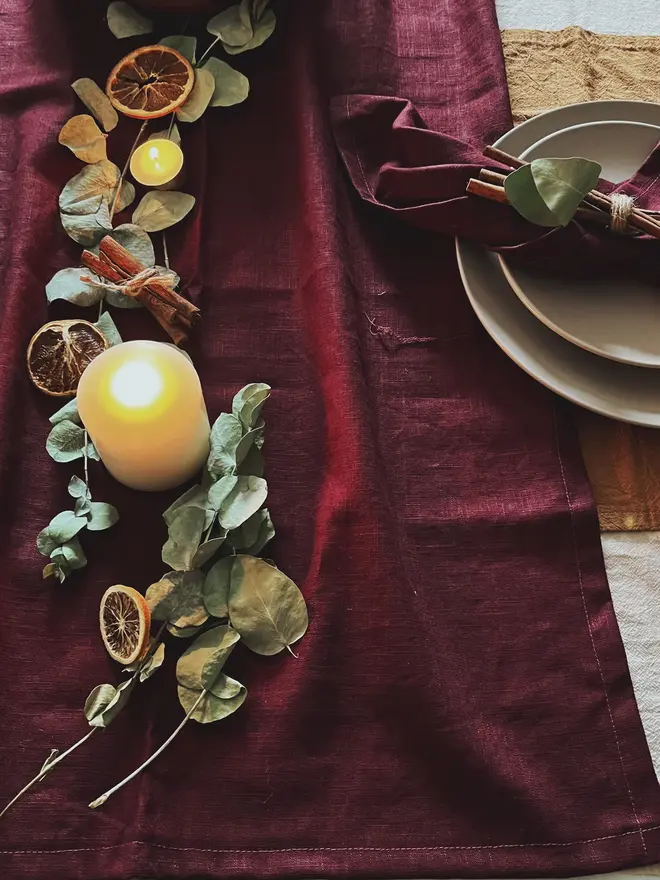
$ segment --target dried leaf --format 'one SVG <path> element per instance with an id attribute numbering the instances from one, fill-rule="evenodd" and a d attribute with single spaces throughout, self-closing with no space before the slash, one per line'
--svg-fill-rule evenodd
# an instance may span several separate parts
<path id="1" fill-rule="evenodd" d="M 209 501 L 217 512 L 218 521 L 223 529 L 229 531 L 240 526 L 262 506 L 267 496 L 267 482 L 262 478 L 251 476 L 225 476 L 209 489 Z"/>
<path id="2" fill-rule="evenodd" d="M 117 39 L 121 39 L 153 32 L 153 23 L 147 18 L 138 12 L 128 3 L 121 0 L 114 0 L 109 5 L 107 11 L 107 20 L 109 29 Z"/>
<path id="3" fill-rule="evenodd" d="M 213 75 L 215 87 L 210 102 L 210 106 L 215 106 L 229 107 L 242 102 L 248 98 L 250 87 L 248 78 L 225 62 L 213 56 L 204 64 L 202 69 L 207 70 Z"/>
<path id="4" fill-rule="evenodd" d="M 572 219 L 581 201 L 597 184 L 602 168 L 599 164 L 582 158 L 551 158 L 547 159 L 536 159 L 508 175 L 505 181 L 505 192 L 510 203 L 524 218 L 537 225 L 554 227 L 567 225 Z"/>
<path id="5" fill-rule="evenodd" d="M 207 24 L 207 31 L 213 35 L 219 37 L 223 44 L 236 47 L 245 46 L 253 37 L 253 30 L 250 22 L 245 22 L 245 17 L 241 15 L 241 9 L 239 5 L 233 5 L 213 17 Z"/>
<path id="6" fill-rule="evenodd" d="M 81 280 L 81 277 L 97 278 L 86 269 L 78 268 L 68 268 L 58 271 L 48 283 L 45 289 L 48 303 L 61 299 L 83 307 L 94 305 L 101 301 L 105 295 L 104 289 L 92 283 Z M 108 231 L 101 228 L 100 233 Z"/>
<path id="7" fill-rule="evenodd" d="M 50 456 L 57 462 L 69 462 L 83 457 L 85 432 L 82 427 L 67 419 L 63 419 L 54 424 L 46 443 L 46 448 Z M 99 461 L 100 459 L 95 448 L 88 438 L 87 451 L 89 458 Z"/>
<path id="8" fill-rule="evenodd" d="M 202 597 L 202 591 L 204 583 L 204 574 L 198 571 L 190 572 L 171 572 L 166 575 L 158 582 L 150 586 L 146 594 L 146 600 L 150 608 L 154 620 L 165 621 L 179 628 L 196 627 L 204 623 L 208 617 Z"/>
<path id="9" fill-rule="evenodd" d="M 150 191 L 143 197 L 133 214 L 132 222 L 148 232 L 159 231 L 170 227 L 184 218 L 193 209 L 195 202 L 194 196 L 180 192 L 160 192 Z"/>
<path id="10" fill-rule="evenodd" d="M 107 135 L 102 132 L 93 118 L 85 113 L 72 117 L 62 128 L 58 137 L 59 143 L 68 148 L 82 161 L 88 163 L 95 163 L 107 158 L 106 143 Z"/>
<path id="11" fill-rule="evenodd" d="M 275 530 L 268 510 L 264 508 L 260 510 L 244 523 L 240 528 L 229 533 L 227 540 L 234 549 L 240 550 L 249 555 L 257 556 L 275 535 Z"/>
<path id="12" fill-rule="evenodd" d="M 100 685 L 92 691 L 86 701 L 84 711 L 90 726 L 95 727 L 106 728 L 117 716 L 126 704 L 135 685 L 135 678 L 122 682 L 116 689 L 111 685 Z"/>
<path id="13" fill-rule="evenodd" d="M 176 571 L 187 571 L 193 568 L 192 561 L 200 544 L 207 512 L 197 507 L 182 507 L 174 516 L 168 530 L 169 537 L 162 550 L 162 558 L 164 563 Z"/>
<path id="14" fill-rule="evenodd" d="M 197 626 L 180 627 L 167 623 L 167 631 L 175 637 L 185 639 L 190 638 L 198 634 L 203 629 L 204 623 Z"/>
<path id="15" fill-rule="evenodd" d="M 75 215 L 95 214 L 101 208 L 103 201 L 108 205 L 112 204 L 115 192 L 120 176 L 120 169 L 112 162 L 106 159 L 92 165 L 85 166 L 81 171 L 68 181 L 61 193 L 59 199 L 60 210 L 64 213 Z M 135 190 L 129 182 L 124 180 L 116 211 L 120 211 L 129 205 L 135 196 Z"/>
<path id="16" fill-rule="evenodd" d="M 180 702 L 185 712 L 190 712 L 198 699 L 200 703 L 191 714 L 191 718 L 200 723 L 211 723 L 221 720 L 237 711 L 244 702 L 247 696 L 247 689 L 236 681 L 239 686 L 239 691 L 237 695 L 227 699 L 219 698 L 209 691 L 194 690 L 178 685 L 177 689 Z"/>
<path id="17" fill-rule="evenodd" d="M 90 531 L 98 531 L 108 529 L 118 521 L 119 517 L 118 511 L 113 505 L 103 502 L 91 502 L 91 511 L 87 526 Z"/>
<path id="18" fill-rule="evenodd" d="M 72 83 L 72 87 L 79 98 L 101 125 L 104 131 L 108 132 L 114 129 L 118 123 L 118 114 L 105 93 L 94 81 L 88 78 L 81 78 Z"/>
<path id="19" fill-rule="evenodd" d="M 289 648 L 305 634 L 308 626 L 308 616 L 305 601 L 300 591 L 293 581 L 275 567 L 260 559 L 245 555 L 238 555 L 234 560 L 231 573 L 229 599 L 229 615 L 232 626 L 238 631 L 248 647 L 259 654 L 270 655 L 278 653 L 285 648 Z"/>
<path id="20" fill-rule="evenodd" d="M 207 463 L 207 468 L 210 474 L 214 479 L 234 472 L 237 464 L 236 457 L 236 450 L 242 439 L 243 433 L 243 428 L 237 416 L 223 412 L 215 422 L 212 428 L 210 440 L 211 449 Z"/>
<path id="21" fill-rule="evenodd" d="M 193 36 L 181 35 L 173 35 L 159 39 L 158 44 L 173 48 L 185 57 L 194 65 L 196 58 L 196 54 L 197 38 Z"/>
<path id="22" fill-rule="evenodd" d="M 147 268 L 152 268 L 155 264 L 155 254 L 152 241 L 146 230 L 133 223 L 128 223 L 117 226 L 111 233 L 112 237 Z"/>
<path id="23" fill-rule="evenodd" d="M 231 573 L 234 557 L 230 556 L 221 559 L 213 565 L 206 575 L 203 587 L 203 598 L 206 609 L 212 615 L 218 618 L 225 618 L 228 614 L 228 602 Z"/>
<path id="24" fill-rule="evenodd" d="M 236 461 L 239 465 L 243 462 L 254 443 L 259 449 L 263 444 L 263 439 L 265 424 L 262 418 L 256 427 L 246 432 L 237 446 L 235 455 Z"/>
<path id="25" fill-rule="evenodd" d="M 246 456 L 238 467 L 238 473 L 244 475 L 263 476 L 264 470 L 264 463 L 263 456 L 259 447 L 255 444 L 253 444 Z"/>
<path id="26" fill-rule="evenodd" d="M 61 546 L 51 553 L 51 560 L 61 566 L 67 567 L 72 570 L 77 570 L 83 568 L 88 563 L 85 554 L 78 538 L 74 537 L 61 545 Z"/>
<path id="27" fill-rule="evenodd" d="M 210 510 L 208 502 L 208 492 L 199 485 L 195 485 L 176 500 L 163 514 L 163 518 L 168 526 L 172 523 L 175 515 L 181 508 L 191 506 L 201 508 L 205 510 Z M 209 528 L 210 522 L 205 522 L 205 529 Z"/>
<path id="28" fill-rule="evenodd" d="M 108 341 L 111 347 L 122 343 L 122 339 L 117 327 L 109 312 L 105 311 L 101 316 L 98 321 L 94 324 L 103 334 Z"/>
<path id="29" fill-rule="evenodd" d="M 139 674 L 140 682 L 143 682 L 150 678 L 158 669 L 163 663 L 165 655 L 165 645 L 161 643 L 142 666 Z"/>
<path id="30" fill-rule="evenodd" d="M 76 498 L 80 498 L 88 495 L 89 490 L 85 482 L 81 478 L 76 475 L 71 477 L 68 486 L 68 492 L 71 497 Z"/>
<path id="31" fill-rule="evenodd" d="M 227 532 L 223 532 L 222 536 L 214 537 L 200 545 L 192 561 L 192 566 L 196 569 L 200 568 L 210 560 L 225 542 Z"/>
<path id="32" fill-rule="evenodd" d="M 61 223 L 68 236 L 85 247 L 94 247 L 111 229 L 111 224 L 108 204 L 103 200 L 97 209 L 88 213 L 74 213 L 60 212 Z M 86 204 L 92 207 L 96 204 L 96 199 L 90 199 Z"/>
<path id="33" fill-rule="evenodd" d="M 251 430 L 257 427 L 263 406 L 270 395 L 271 387 L 264 383 L 252 383 L 242 388 L 235 396 L 232 405 L 232 412 L 241 422 L 247 430 Z"/>
<path id="34" fill-rule="evenodd" d="M 42 569 L 42 577 L 44 580 L 52 576 L 57 578 L 60 583 L 64 581 L 68 573 L 69 572 L 65 570 L 56 563 L 50 562 Z"/>
<path id="35" fill-rule="evenodd" d="M 80 418 L 78 410 L 77 400 L 75 397 L 54 413 L 49 419 L 50 423 L 53 425 L 63 421 L 70 421 L 79 424 L 80 422 Z"/>
<path id="36" fill-rule="evenodd" d="M 185 687 L 195 689 L 209 688 L 214 684 L 233 648 L 240 638 L 239 634 L 231 627 L 227 625 L 221 625 L 208 630 L 200 635 L 178 660 L 176 670 L 177 682 Z"/>
<path id="37" fill-rule="evenodd" d="M 87 518 L 91 512 L 91 502 L 88 497 L 82 497 L 75 500 L 74 511 L 77 516 L 83 516 Z"/>
<path id="38" fill-rule="evenodd" d="M 254 33 L 252 38 L 248 42 L 241 46 L 232 46 L 222 42 L 226 52 L 231 55 L 239 54 L 259 47 L 271 36 L 275 29 L 276 23 L 276 18 L 275 14 L 272 10 L 268 9 L 254 26 Z"/>
<path id="39" fill-rule="evenodd" d="M 215 91 L 215 80 L 212 73 L 204 68 L 197 68 L 195 71 L 195 80 L 193 88 L 185 102 L 176 109 L 176 117 L 181 122 L 189 123 L 197 121 L 207 109 Z"/>
<path id="40" fill-rule="evenodd" d="M 59 546 L 70 540 L 87 525 L 85 518 L 76 516 L 73 510 L 68 510 L 57 514 L 51 521 L 47 527 L 40 532 L 37 541 L 37 547 L 42 555 L 51 556 L 52 552 Z"/>

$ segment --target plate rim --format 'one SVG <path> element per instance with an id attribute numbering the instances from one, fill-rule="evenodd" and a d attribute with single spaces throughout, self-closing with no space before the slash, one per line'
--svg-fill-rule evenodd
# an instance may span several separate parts
<path id="1" fill-rule="evenodd" d="M 473 246 L 488 254 L 493 253 L 475 243 L 455 237 L 455 249 L 459 272 L 469 302 L 477 318 L 488 334 L 509 359 L 540 384 L 562 397 L 586 409 L 619 421 L 655 428 L 660 427 L 660 387 L 658 394 L 659 405 L 657 411 L 637 406 L 633 412 L 622 413 L 615 403 L 608 407 L 605 397 L 603 405 L 596 405 L 589 402 L 578 386 L 566 387 L 559 376 L 551 372 L 540 373 L 519 360 L 507 347 L 505 341 L 499 337 L 470 290 L 462 248 Z M 655 102 L 617 99 L 609 99 L 604 101 L 580 102 L 552 109 L 529 119 L 504 133 L 493 145 L 509 149 L 513 153 L 521 153 L 526 147 L 517 145 L 521 139 L 529 145 L 529 129 L 547 129 L 548 135 L 562 127 L 557 122 L 585 108 L 592 114 L 598 114 L 593 121 L 619 120 L 629 107 L 634 110 L 648 110 L 650 115 L 655 113 L 655 119 L 660 120 L 660 104 Z M 603 358 L 613 370 L 645 371 L 658 375 L 656 370 Z M 600 358 L 600 356 L 574 346 L 585 358 Z M 499 265 L 495 262 L 492 269 L 501 273 L 505 284 L 509 285 Z M 545 326 L 545 332 L 561 340 L 562 338 Z M 573 345 L 564 339 L 561 345 Z M 636 119 L 629 120 L 624 117 L 623 121 L 645 121 Z M 532 135 L 538 141 L 544 136 Z"/>

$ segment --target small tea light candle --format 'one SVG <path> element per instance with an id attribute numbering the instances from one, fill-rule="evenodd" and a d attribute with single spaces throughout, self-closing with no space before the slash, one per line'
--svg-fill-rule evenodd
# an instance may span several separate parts
<path id="1" fill-rule="evenodd" d="M 159 186 L 167 183 L 177 176 L 182 168 L 184 159 L 182 150 L 176 143 L 165 138 L 146 141 L 135 150 L 131 158 L 130 165 L 131 175 L 140 183 L 147 186 Z"/>
<path id="2" fill-rule="evenodd" d="M 171 488 L 187 480 L 200 470 L 209 453 L 210 426 L 198 375 L 188 358 L 173 346 L 150 341 L 134 341 L 117 345 L 105 351 L 91 362 L 80 379 L 77 395 L 80 417 L 109 472 L 120 482 L 134 489 L 153 491 Z"/>

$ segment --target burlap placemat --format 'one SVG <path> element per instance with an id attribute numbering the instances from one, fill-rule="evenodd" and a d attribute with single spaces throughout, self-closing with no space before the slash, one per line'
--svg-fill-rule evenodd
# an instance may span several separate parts
<path id="1" fill-rule="evenodd" d="M 559 31 L 507 30 L 501 32 L 513 115 L 517 122 L 558 106 L 590 100 L 619 99 L 660 101 L 660 37 L 624 36 L 594 34 L 579 27 L 569 27 Z M 648 530 L 660 528 L 660 431 L 639 428 L 604 418 L 583 410 L 576 410 L 585 461 L 596 499 L 602 531 Z"/>

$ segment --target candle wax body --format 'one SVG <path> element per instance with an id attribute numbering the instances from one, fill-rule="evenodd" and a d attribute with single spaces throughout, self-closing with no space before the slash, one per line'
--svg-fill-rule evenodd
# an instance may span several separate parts
<path id="1" fill-rule="evenodd" d="M 130 165 L 131 175 L 140 183 L 147 186 L 160 186 L 172 180 L 180 172 L 183 165 L 183 152 L 177 144 L 165 138 L 147 141 L 136 148 L 131 158 Z"/>
<path id="2" fill-rule="evenodd" d="M 109 472 L 120 482 L 134 489 L 147 490 L 162 490 L 178 485 L 191 477 L 202 467 L 209 453 L 210 426 L 198 375 L 188 358 L 173 346 L 150 341 L 133 341 L 114 346 L 95 358 L 85 370 L 79 382 L 77 397 L 80 417 Z"/>

